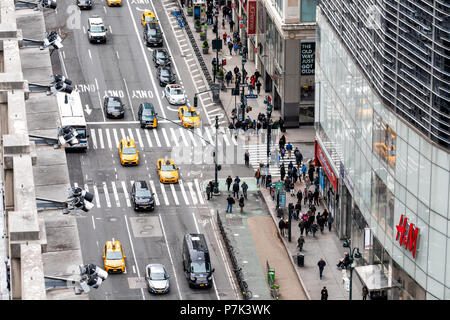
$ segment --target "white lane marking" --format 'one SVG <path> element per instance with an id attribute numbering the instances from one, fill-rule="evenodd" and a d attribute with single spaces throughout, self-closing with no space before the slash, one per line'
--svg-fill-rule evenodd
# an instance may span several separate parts
<path id="1" fill-rule="evenodd" d="M 104 111 L 102 101 L 100 94 L 99 86 L 98 83 L 97 78 L 94 78 L 94 79 L 96 86 L 97 94 L 99 101 L 99 105 L 102 112 L 104 124 L 106 121 L 105 113 Z"/>
<path id="2" fill-rule="evenodd" d="M 118 59 L 120 59 L 118 51 L 116 51 L 116 55 Z"/>
<path id="3" fill-rule="evenodd" d="M 195 187 L 196 185 L 197 193 L 198 197 L 201 204 L 202 204 L 206 203 L 204 202 L 201 190 L 198 179 L 194 179 Z"/>
<path id="4" fill-rule="evenodd" d="M 160 214 L 158 214 L 159 219 L 160 221 L 161 227 L 165 241 L 167 249 L 171 263 L 173 271 L 174 276 L 175 278 L 175 282 L 177 287 L 177 291 L 179 295 L 179 299 L 182 300 L 181 291 L 178 282 L 177 275 L 175 269 L 175 264 L 172 258 L 172 256 L 170 250 L 170 249 L 166 235 L 166 234 L 163 222 Z"/>
<path id="5" fill-rule="evenodd" d="M 112 143 L 110 133 L 109 128 L 107 128 L 105 129 L 106 133 L 108 146 L 111 151 L 112 149 Z"/>
<path id="6" fill-rule="evenodd" d="M 140 31 L 138 29 L 136 20 L 134 16 L 131 8 L 130 1 L 127 0 L 127 5 L 129 13 L 129 16 L 132 22 L 133 28 L 134 26 L 135 33 L 138 39 L 139 47 L 140 45 L 141 50 L 147 70 L 147 74 L 149 74 L 154 88 L 156 93 L 159 90 L 156 84 L 154 77 L 154 73 L 150 67 L 150 65 L 142 42 L 141 39 Z M 156 95 L 157 101 L 158 99 L 159 106 L 163 106 L 163 104 L 159 96 L 160 95 Z M 163 107 L 161 107 L 161 111 L 163 115 L 164 118 L 167 118 L 165 111 Z M 174 56 L 170 53 L 170 47 L 169 50 L 170 56 Z M 168 43 L 166 38 L 164 42 Z M 177 70 L 177 74 L 179 74 L 178 72 Z"/>
<path id="7" fill-rule="evenodd" d="M 104 6 L 103 5 L 104 12 L 107 13 L 106 7 Z"/>
<path id="8" fill-rule="evenodd" d="M 86 34 L 86 30 L 84 25 L 83 28 L 83 33 Z"/>
<path id="9" fill-rule="evenodd" d="M 67 71 L 65 65 L 64 61 L 65 57 L 65 55 L 64 53 L 64 58 L 61 58 L 61 53 L 59 52 L 58 53 L 60 57 L 60 60 L 62 64 L 62 66 L 63 72 L 66 77 L 68 77 Z M 57 50 L 59 51 L 61 50 Z"/>
<path id="10" fill-rule="evenodd" d="M 182 180 L 179 180 L 179 183 L 182 194 L 186 204 L 187 205 L 189 206 L 190 205 L 186 192 L 184 188 L 184 185 Z"/>
<path id="11" fill-rule="evenodd" d="M 94 231 L 96 229 L 95 225 L 94 216 L 91 216 L 93 227 Z"/>
<path id="12" fill-rule="evenodd" d="M 190 131 L 189 129 L 188 134 L 190 137 L 193 143 L 194 147 L 197 147 L 197 143 L 196 142 L 193 134 L 192 131 Z"/>
<path id="13" fill-rule="evenodd" d="M 162 128 L 163 137 L 164 137 L 167 147 L 171 147 L 171 145 L 167 135 L 166 130 L 165 128 Z"/>
<path id="14" fill-rule="evenodd" d="M 91 133 L 91 137 L 93 145 L 93 149 L 97 149 L 97 141 L 96 136 L 95 129 L 90 129 Z"/>
<path id="15" fill-rule="evenodd" d="M 118 137 L 116 128 L 113 128 L 113 132 L 114 138 L 116 142 L 116 148 L 120 147 L 119 146 L 119 139 Z"/>
<path id="16" fill-rule="evenodd" d="M 94 192 L 95 198 L 95 200 L 97 208 L 100 208 L 101 207 L 100 202 L 100 200 L 97 186 L 95 185 L 93 185 Z"/>
<path id="17" fill-rule="evenodd" d="M 126 140 L 126 137 L 125 133 L 124 128 L 120 128 L 120 130 L 122 138 L 120 138 Z"/>
<path id="18" fill-rule="evenodd" d="M 156 143 L 157 141 L 157 146 L 160 147 L 161 147 L 161 142 L 160 142 L 158 134 L 156 130 L 153 130 L 153 132 L 155 137 Z"/>
<path id="19" fill-rule="evenodd" d="M 186 129 L 183 128 L 178 128 L 185 146 L 188 147 L 189 145 L 186 138 L 184 134 L 184 130 Z"/>
<path id="20" fill-rule="evenodd" d="M 170 128 L 170 130 L 173 140 L 175 143 L 176 147 L 180 146 L 179 145 L 177 137 L 175 133 L 175 130 L 172 128 Z"/>
<path id="21" fill-rule="evenodd" d="M 125 181 L 121 181 L 122 188 L 126 201 L 127 207 L 131 207 L 131 204 L 130 200 L 126 186 L 126 185 Z"/>
<path id="22" fill-rule="evenodd" d="M 203 139 L 202 129 L 200 128 L 196 128 L 195 130 L 198 136 L 202 137 L 200 140 L 201 140 L 203 146 L 206 146 L 206 143 L 204 139 Z"/>
<path id="23" fill-rule="evenodd" d="M 112 34 L 113 32 L 112 31 L 112 27 L 111 26 L 107 26 L 109 27 L 108 31 Z"/>
<path id="24" fill-rule="evenodd" d="M 220 136 L 222 137 L 226 144 L 226 146 L 230 146 L 231 145 L 226 134 L 221 134 Z"/>
<path id="25" fill-rule="evenodd" d="M 193 183 L 191 182 L 187 182 L 188 188 L 190 192 L 192 198 L 193 204 L 194 205 L 196 205 L 198 203 L 196 195 L 194 190 L 193 189 Z"/>
<path id="26" fill-rule="evenodd" d="M 164 185 L 163 183 L 160 183 L 160 187 L 162 192 L 165 203 L 168 207 L 169 204 L 168 198 L 167 196 Z"/>
<path id="27" fill-rule="evenodd" d="M 103 133 L 101 128 L 99 128 L 98 131 L 100 146 L 101 149 L 104 149 L 104 146 Z"/>
<path id="28" fill-rule="evenodd" d="M 231 141 L 236 145 L 238 145 L 237 140 L 236 141 L 235 136 L 232 131 L 233 130 L 231 130 L 227 128 L 227 133 L 230 137 Z"/>
<path id="29" fill-rule="evenodd" d="M 133 139 L 133 142 L 134 140 L 136 144 L 136 141 L 134 138 L 133 132 L 132 132 L 131 128 L 128 128 L 128 130 L 129 138 Z"/>
<path id="30" fill-rule="evenodd" d="M 145 135 L 147 140 L 150 147 L 153 147 L 152 142 L 150 138 L 148 130 L 143 131 L 145 132 Z"/>
<path id="31" fill-rule="evenodd" d="M 126 224 L 126 226 L 130 242 L 132 252 L 134 260 L 136 266 L 137 272 L 138 277 L 140 277 L 139 267 L 138 266 L 136 256 L 134 249 L 133 243 L 127 219 L 127 218 L 126 214 L 124 217 Z M 143 299 L 144 301 L 145 299 L 145 297 L 143 289 L 141 287 L 141 292 Z"/>
<path id="32" fill-rule="evenodd" d="M 133 270 L 133 274 L 137 273 L 136 272 L 136 270 L 135 265 L 132 266 Z"/>
<path id="33" fill-rule="evenodd" d="M 212 135 L 210 134 L 209 129 L 211 127 L 204 127 L 207 135 L 211 144 L 214 145 L 215 145 L 215 141 L 212 139 Z"/>
<path id="34" fill-rule="evenodd" d="M 177 197 L 175 188 L 173 184 L 170 184 L 170 187 L 175 201 L 176 205 L 179 205 L 178 197 Z"/>
<path id="35" fill-rule="evenodd" d="M 103 186 L 103 190 L 104 192 L 107 205 L 108 209 L 109 207 L 110 209 L 111 205 L 110 199 L 107 186 L 106 182 L 102 182 Z"/>
<path id="36" fill-rule="evenodd" d="M 133 107 L 129 92 L 126 80 L 124 79 L 126 78 L 123 78 L 123 82 L 124 82 L 127 95 L 128 99 L 130 105 L 129 106 L 131 110 L 134 122 L 135 120 L 136 122 L 136 120 Z"/>
<path id="37" fill-rule="evenodd" d="M 144 148 L 144 144 L 141 136 L 140 131 L 138 128 L 135 128 L 139 143 L 139 146 L 140 144 L 141 148 Z"/>
<path id="38" fill-rule="evenodd" d="M 221 132 L 217 132 L 217 138 L 218 138 L 217 141 L 218 146 L 222 146 L 221 138 L 220 140 L 219 138 L 220 136 L 218 134 Z M 212 134 L 215 136 L 216 135 L 216 131 L 215 127 L 211 127 Z"/>
<path id="39" fill-rule="evenodd" d="M 90 49 L 88 49 L 88 54 L 91 60 L 92 60 L 92 57 Z"/>
<path id="40" fill-rule="evenodd" d="M 215 108 L 217 109 L 209 110 L 209 111 L 211 114 L 218 110 L 222 110 L 219 108 Z M 212 105 L 212 104 L 211 103 L 211 105 Z"/>
<path id="41" fill-rule="evenodd" d="M 150 184 L 152 191 L 153 194 L 154 192 L 155 204 L 159 206 L 160 204 L 158 196 L 156 192 L 155 184 L 154 184 L 153 180 L 150 180 Z"/>
<path id="42" fill-rule="evenodd" d="M 118 194 L 116 185 L 114 181 L 111 181 L 112 189 L 113 187 L 113 192 L 116 204 L 117 207 L 121 207 L 120 202 Z"/>

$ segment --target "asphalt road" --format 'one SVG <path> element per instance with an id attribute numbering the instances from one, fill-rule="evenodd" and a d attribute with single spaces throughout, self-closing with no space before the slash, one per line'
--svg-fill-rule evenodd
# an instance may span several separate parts
<path id="1" fill-rule="evenodd" d="M 216 227 L 211 223 L 212 215 L 202 191 L 204 182 L 213 179 L 214 173 L 211 156 L 215 130 L 209 125 L 216 114 L 202 112 L 210 102 L 205 94 L 201 100 L 200 110 L 203 130 L 192 131 L 180 128 L 176 123 L 161 120 L 157 130 L 142 130 L 137 123 L 137 110 L 140 103 L 147 101 L 152 102 L 160 116 L 177 122 L 177 106 L 170 106 L 162 95 L 163 88 L 156 82 L 156 72 L 151 59 L 152 49 L 147 48 L 142 39 L 141 14 L 144 9 L 155 10 L 164 33 L 164 48 L 169 46 L 177 77 L 177 83 L 182 84 L 191 102 L 194 93 L 205 89 L 200 77 L 192 74 L 192 57 L 188 53 L 189 46 L 184 45 L 179 28 L 169 19 L 170 1 L 161 1 L 155 8 L 149 0 L 123 0 L 123 6 L 110 8 L 106 5 L 106 1 L 94 0 L 94 9 L 79 12 L 74 1 L 58 1 L 58 12 L 52 16 L 46 15 L 47 29 L 59 29 L 64 39 L 64 48 L 53 53 L 52 58 L 55 73 L 62 73 L 72 80 L 80 92 L 89 128 L 90 146 L 86 153 L 67 153 L 71 185 L 84 187 L 95 194 L 95 207 L 87 213 L 78 214 L 78 225 L 84 263 L 93 263 L 103 267 L 101 252 L 106 240 L 113 238 L 121 241 L 126 255 L 126 274 L 110 275 L 101 288 L 89 294 L 91 299 L 191 299 L 206 300 L 239 298 L 232 277 Z M 182 267 L 181 251 L 183 234 L 199 232 L 206 235 L 214 269 L 214 287 L 208 290 L 189 289 Z M 156 210 L 150 213 L 135 213 L 129 204 L 129 196 L 132 181 L 148 180 L 157 196 Z M 171 290 L 167 295 L 155 296 L 148 293 L 144 282 L 145 266 L 150 263 L 163 263 L 171 276 Z M 182 182 L 171 186 L 160 184 L 155 168 L 157 158 L 172 156 L 184 159 L 179 164 Z M 134 138 L 140 151 L 141 164 L 136 167 L 121 167 L 118 161 L 117 148 L 118 140 L 126 136 Z M 107 44 L 90 44 L 87 38 L 87 19 L 94 15 L 102 17 L 108 30 Z M 126 105 L 125 118 L 116 120 L 105 119 L 101 106 L 104 95 L 118 95 Z M 229 135 L 219 143 L 220 147 L 237 149 L 237 142 Z M 201 139 L 198 135 L 204 136 L 208 142 Z M 227 157 L 236 158 L 228 153 Z"/>

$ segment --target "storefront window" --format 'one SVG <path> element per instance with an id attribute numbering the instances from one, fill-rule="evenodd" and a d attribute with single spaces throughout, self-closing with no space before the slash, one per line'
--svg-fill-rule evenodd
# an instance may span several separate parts
<path id="1" fill-rule="evenodd" d="M 397 290 L 394 290 L 394 295 L 393 300 L 426 300 L 426 291 L 413 279 L 394 261 L 392 261 L 392 277 L 394 282 L 398 285 Z"/>
<path id="2" fill-rule="evenodd" d="M 315 22 L 316 20 L 316 8 L 318 1 L 316 0 L 301 0 L 301 22 Z"/>
<path id="3" fill-rule="evenodd" d="M 396 159 L 396 147 L 395 142 L 396 134 L 382 119 L 376 112 L 373 112 L 373 150 L 382 161 L 390 168 L 394 168 Z"/>
<path id="4" fill-rule="evenodd" d="M 393 236 L 394 202 L 394 195 L 386 186 L 376 173 L 372 171 L 371 192 L 371 215 L 375 218 L 386 233 L 391 240 Z"/>

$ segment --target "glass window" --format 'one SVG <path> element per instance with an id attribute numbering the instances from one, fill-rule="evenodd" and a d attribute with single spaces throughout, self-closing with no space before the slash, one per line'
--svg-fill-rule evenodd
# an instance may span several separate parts
<path id="1" fill-rule="evenodd" d="M 419 166 L 419 190 L 418 195 L 419 199 L 426 205 L 429 206 L 430 200 L 431 178 L 431 161 L 421 154 L 420 153 Z"/>
<path id="2" fill-rule="evenodd" d="M 432 164 L 432 174 L 431 181 L 433 181 L 433 184 L 431 184 L 431 209 L 437 212 L 443 216 L 446 216 L 447 210 L 448 197 L 449 187 L 449 172 L 434 164 Z"/>
<path id="3" fill-rule="evenodd" d="M 419 173 L 418 168 L 419 170 L 419 154 L 417 150 L 413 148 L 409 145 L 408 144 L 407 177 L 407 183 L 406 185 L 407 189 L 411 191 L 411 193 L 416 194 L 418 193 Z"/>
<path id="4" fill-rule="evenodd" d="M 381 159 L 391 168 L 395 168 L 396 154 L 396 145 L 395 141 L 396 139 L 396 135 L 393 129 L 386 124 L 378 114 L 375 111 L 373 114 L 373 147 L 374 151 L 378 156 Z"/>
<path id="5" fill-rule="evenodd" d="M 445 266 L 446 250 L 446 237 L 435 229 L 430 228 L 428 246 L 429 244 L 428 265 L 428 274 L 440 282 L 444 283 L 445 272 L 446 264 Z"/>
<path id="6" fill-rule="evenodd" d="M 316 20 L 316 12 L 317 0 L 301 0 L 301 22 L 315 22 Z"/>

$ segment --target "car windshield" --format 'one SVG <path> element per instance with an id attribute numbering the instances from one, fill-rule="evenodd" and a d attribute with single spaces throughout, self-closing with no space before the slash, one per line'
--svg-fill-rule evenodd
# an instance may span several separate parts
<path id="1" fill-rule="evenodd" d="M 196 112 L 194 111 L 185 111 L 184 114 L 185 117 L 196 117 L 198 116 Z"/>
<path id="2" fill-rule="evenodd" d="M 162 165 L 162 166 L 161 170 L 164 171 L 174 171 L 176 170 L 174 166 L 175 165 Z"/>
<path id="3" fill-rule="evenodd" d="M 197 273 L 201 273 L 210 272 L 210 268 L 209 263 L 201 262 L 192 262 L 191 265 L 191 272 Z"/>
<path id="4" fill-rule="evenodd" d="M 136 149 L 133 147 L 128 147 L 123 149 L 123 154 L 136 154 Z"/>
<path id="5" fill-rule="evenodd" d="M 120 109 L 121 107 L 121 103 L 119 101 L 115 100 L 109 100 L 108 103 L 108 108 L 113 109 Z"/>
<path id="6" fill-rule="evenodd" d="M 149 190 L 147 189 L 136 189 L 136 197 L 141 198 L 150 198 L 151 196 L 151 194 Z"/>
<path id="7" fill-rule="evenodd" d="M 108 253 L 107 251 L 106 259 L 109 260 L 120 260 L 122 259 L 122 255 L 120 251 L 109 251 Z"/>
<path id="8" fill-rule="evenodd" d="M 161 31 L 158 29 L 157 29 L 152 28 L 148 30 L 148 33 L 151 35 L 161 35 Z"/>
<path id="9" fill-rule="evenodd" d="M 183 93 L 184 92 L 180 89 L 172 89 L 171 92 L 172 95 L 182 95 Z"/>
<path id="10" fill-rule="evenodd" d="M 167 69 L 162 69 L 161 71 L 161 75 L 166 77 L 170 77 L 171 75 L 171 71 Z"/>
<path id="11" fill-rule="evenodd" d="M 145 19 L 146 22 L 152 22 L 156 21 L 156 18 L 151 16 L 146 16 Z"/>
<path id="12" fill-rule="evenodd" d="M 165 59 L 166 57 L 166 56 L 165 52 L 161 51 L 159 51 L 156 53 L 156 57 L 159 59 Z"/>
<path id="13" fill-rule="evenodd" d="M 150 279 L 153 280 L 166 280 L 166 277 L 164 273 L 162 272 L 152 272 L 150 276 Z"/>
<path id="14" fill-rule="evenodd" d="M 85 139 L 86 137 L 86 129 L 76 129 L 77 133 L 78 133 L 77 138 L 80 139 Z"/>
<path id="15" fill-rule="evenodd" d="M 90 29 L 92 33 L 93 32 L 105 32 L 105 30 L 104 26 L 92 25 Z"/>

